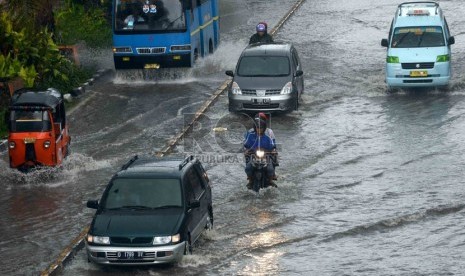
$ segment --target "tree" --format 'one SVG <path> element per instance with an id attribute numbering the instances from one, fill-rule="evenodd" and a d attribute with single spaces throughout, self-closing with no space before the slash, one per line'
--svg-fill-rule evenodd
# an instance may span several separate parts
<path id="1" fill-rule="evenodd" d="M 55 24 L 54 11 L 54 7 L 58 4 L 58 0 L 36 0 L 32 1 L 28 0 L 2 0 L 0 8 L 10 14 L 13 21 L 13 25 L 32 29 L 36 31 L 39 31 L 46 27 L 50 33 L 54 33 Z"/>

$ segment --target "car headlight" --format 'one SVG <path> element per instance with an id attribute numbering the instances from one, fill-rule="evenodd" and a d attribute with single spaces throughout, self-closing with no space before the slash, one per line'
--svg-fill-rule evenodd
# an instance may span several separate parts
<path id="1" fill-rule="evenodd" d="M 50 148 L 51 144 L 51 142 L 47 140 L 48 141 L 45 141 L 43 145 L 45 149 L 46 149 Z"/>
<path id="2" fill-rule="evenodd" d="M 113 47 L 113 52 L 116 53 L 131 53 L 133 52 L 131 47 Z"/>
<path id="3" fill-rule="evenodd" d="M 109 245 L 110 243 L 110 239 L 109 237 L 99 236 L 95 236 L 88 234 L 87 237 L 87 241 L 88 243 L 101 244 Z"/>
<path id="4" fill-rule="evenodd" d="M 399 57 L 395 56 L 387 56 L 386 61 L 388 63 L 399 63 Z"/>
<path id="5" fill-rule="evenodd" d="M 180 51 L 191 51 L 191 45 L 177 45 L 175 46 L 171 46 L 170 49 L 171 52 Z"/>
<path id="6" fill-rule="evenodd" d="M 14 149 L 16 147 L 16 143 L 14 141 L 10 141 L 9 143 L 9 147 L 10 149 Z"/>
<path id="7" fill-rule="evenodd" d="M 231 88 L 231 90 L 232 94 L 237 95 L 241 95 L 242 93 L 242 92 L 239 86 L 236 82 L 233 82 Z"/>
<path id="8" fill-rule="evenodd" d="M 439 55 L 438 57 L 437 55 L 437 59 L 436 62 L 446 62 L 450 61 L 450 55 Z"/>
<path id="9" fill-rule="evenodd" d="M 285 95 L 286 94 L 290 94 L 292 91 L 292 84 L 293 83 L 289 82 L 288 83 L 287 82 L 283 88 L 282 87 L 281 94 Z"/>
<path id="10" fill-rule="evenodd" d="M 160 245 L 172 243 L 176 243 L 180 241 L 180 235 L 178 234 L 171 236 L 166 236 L 154 237 L 153 241 L 153 245 Z"/>
<path id="11" fill-rule="evenodd" d="M 256 153 L 257 157 L 262 158 L 264 157 L 265 153 L 263 150 L 257 150 Z"/>

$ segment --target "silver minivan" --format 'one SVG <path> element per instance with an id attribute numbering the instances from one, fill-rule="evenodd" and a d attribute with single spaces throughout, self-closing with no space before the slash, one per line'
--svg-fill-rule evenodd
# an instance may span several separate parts
<path id="1" fill-rule="evenodd" d="M 297 51 L 291 44 L 279 43 L 273 43 L 269 44 L 252 44 L 245 48 L 241 55 L 237 64 L 235 72 L 231 71 L 226 71 L 226 75 L 234 77 L 228 88 L 229 108 L 229 112 L 286 111 L 298 110 L 301 95 L 304 89 L 304 83 L 302 67 Z"/>

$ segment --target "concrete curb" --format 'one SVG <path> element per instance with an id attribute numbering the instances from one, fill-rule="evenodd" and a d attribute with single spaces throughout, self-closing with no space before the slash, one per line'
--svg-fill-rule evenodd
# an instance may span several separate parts
<path id="1" fill-rule="evenodd" d="M 227 79 L 213 94 L 199 109 L 196 113 L 192 121 L 178 134 L 169 141 L 166 147 L 156 154 L 157 156 L 161 157 L 167 154 L 173 150 L 178 142 L 186 136 L 200 117 L 203 114 L 209 109 L 218 98 L 227 88 L 231 80 Z M 51 264 L 48 268 L 41 273 L 41 276 L 56 275 L 61 272 L 65 264 L 69 262 L 84 245 L 84 239 L 90 227 L 88 226 L 62 251 L 56 261 Z M 274 36 L 277 32 L 284 24 L 306 0 L 298 0 L 286 14 L 272 30 L 270 34 Z M 93 76 L 96 80 L 97 77 Z"/>
<path id="2" fill-rule="evenodd" d="M 114 70 L 110 69 L 101 69 L 103 70 L 98 70 L 95 74 L 84 83 L 80 86 L 73 89 L 69 94 L 72 96 L 71 101 L 76 98 L 78 98 L 89 90 L 90 90 L 90 86 L 94 85 L 95 82 L 108 74 Z"/>
<path id="3" fill-rule="evenodd" d="M 0 140 L 0 152 L 3 152 L 7 150 L 7 146 L 8 140 Z"/>
<path id="4" fill-rule="evenodd" d="M 80 233 L 66 248 L 62 250 L 62 251 L 57 258 L 55 262 L 54 262 L 45 270 L 41 272 L 40 276 L 51 275 L 57 275 L 62 271 L 64 266 L 71 261 L 78 251 L 82 249 L 85 245 L 84 240 L 87 233 L 89 229 L 89 226 L 86 226 Z"/>

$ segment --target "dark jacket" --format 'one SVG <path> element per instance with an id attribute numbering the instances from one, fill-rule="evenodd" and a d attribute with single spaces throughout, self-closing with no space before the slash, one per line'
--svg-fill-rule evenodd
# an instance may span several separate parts
<path id="1" fill-rule="evenodd" d="M 260 43 L 272 43 L 273 41 L 273 40 L 272 36 L 267 33 L 266 33 L 262 36 L 258 35 L 260 34 L 255 33 L 250 39 L 249 44 Z"/>

